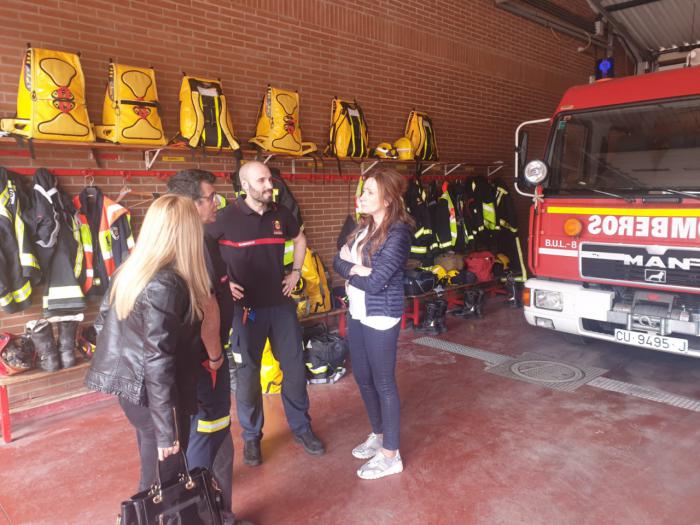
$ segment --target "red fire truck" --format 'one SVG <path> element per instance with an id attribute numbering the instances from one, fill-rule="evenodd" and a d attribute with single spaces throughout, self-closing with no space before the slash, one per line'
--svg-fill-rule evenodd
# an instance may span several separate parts
<path id="1" fill-rule="evenodd" d="M 607 80 L 568 89 L 552 118 L 525 122 L 516 129 L 516 190 L 533 198 L 529 223 L 529 265 L 535 277 L 526 281 L 523 296 L 525 318 L 530 324 L 566 333 L 700 358 L 700 66 Z M 549 123 L 544 159 L 526 163 L 528 135 L 525 126 Z"/>

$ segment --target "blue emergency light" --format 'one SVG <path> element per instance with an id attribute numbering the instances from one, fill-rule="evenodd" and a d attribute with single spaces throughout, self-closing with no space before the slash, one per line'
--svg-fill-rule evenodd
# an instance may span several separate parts
<path id="1" fill-rule="evenodd" d="M 611 57 L 607 57 L 602 59 L 597 60 L 596 65 L 596 69 L 595 74 L 597 80 L 614 77 L 614 59 Z"/>

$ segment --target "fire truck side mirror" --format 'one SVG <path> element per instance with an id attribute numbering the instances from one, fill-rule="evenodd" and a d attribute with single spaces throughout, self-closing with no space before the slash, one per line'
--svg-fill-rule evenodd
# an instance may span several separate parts
<path id="1" fill-rule="evenodd" d="M 524 177 L 524 171 L 527 160 L 528 142 L 528 138 L 529 136 L 527 132 L 523 130 L 520 130 L 518 138 L 518 143 L 516 149 L 518 159 L 517 174 L 517 181 L 520 183 L 526 183 L 526 179 Z"/>

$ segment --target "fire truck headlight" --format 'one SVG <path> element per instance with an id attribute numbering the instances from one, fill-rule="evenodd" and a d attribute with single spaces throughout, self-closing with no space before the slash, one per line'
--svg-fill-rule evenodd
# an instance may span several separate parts
<path id="1" fill-rule="evenodd" d="M 537 185 L 543 182 L 546 178 L 548 174 L 548 170 L 547 166 L 543 161 L 539 160 L 533 160 L 526 165 L 524 171 L 524 177 L 529 183 L 533 185 Z"/>
<path id="2" fill-rule="evenodd" d="M 563 304 L 562 295 L 560 292 L 541 290 L 535 290 L 534 299 L 534 303 L 535 307 L 548 310 L 563 311 Z"/>

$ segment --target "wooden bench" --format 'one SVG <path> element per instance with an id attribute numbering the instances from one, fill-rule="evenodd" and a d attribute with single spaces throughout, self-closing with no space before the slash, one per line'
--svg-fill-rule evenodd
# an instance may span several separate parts
<path id="1" fill-rule="evenodd" d="M 448 286 L 443 288 L 440 292 L 433 290 L 422 294 L 414 295 L 407 295 L 405 298 L 406 301 L 405 308 L 401 321 L 401 329 L 407 329 L 407 320 L 412 320 L 414 328 L 419 326 L 421 314 L 421 301 L 427 299 L 441 298 L 446 300 L 448 310 L 454 307 L 463 305 L 463 291 L 467 289 L 482 289 L 488 292 L 494 292 L 499 286 L 498 280 Z"/>
<path id="2" fill-rule="evenodd" d="M 46 372 L 35 370 L 11 376 L 0 376 L 0 424 L 4 442 L 8 444 L 11 440 L 11 421 L 10 414 L 65 400 L 86 393 L 87 389 L 81 385 L 90 362 L 86 361 L 77 364 L 73 367 L 52 372 Z M 7 389 L 20 391 L 15 393 L 16 397 L 15 408 L 10 408 L 10 396 Z"/>
<path id="3" fill-rule="evenodd" d="M 299 319 L 300 324 L 302 325 L 313 322 L 324 322 L 333 317 L 338 317 L 338 330 L 341 337 L 346 337 L 347 326 L 346 325 L 346 318 L 347 308 L 337 308 L 328 311 L 314 314 Z"/>

